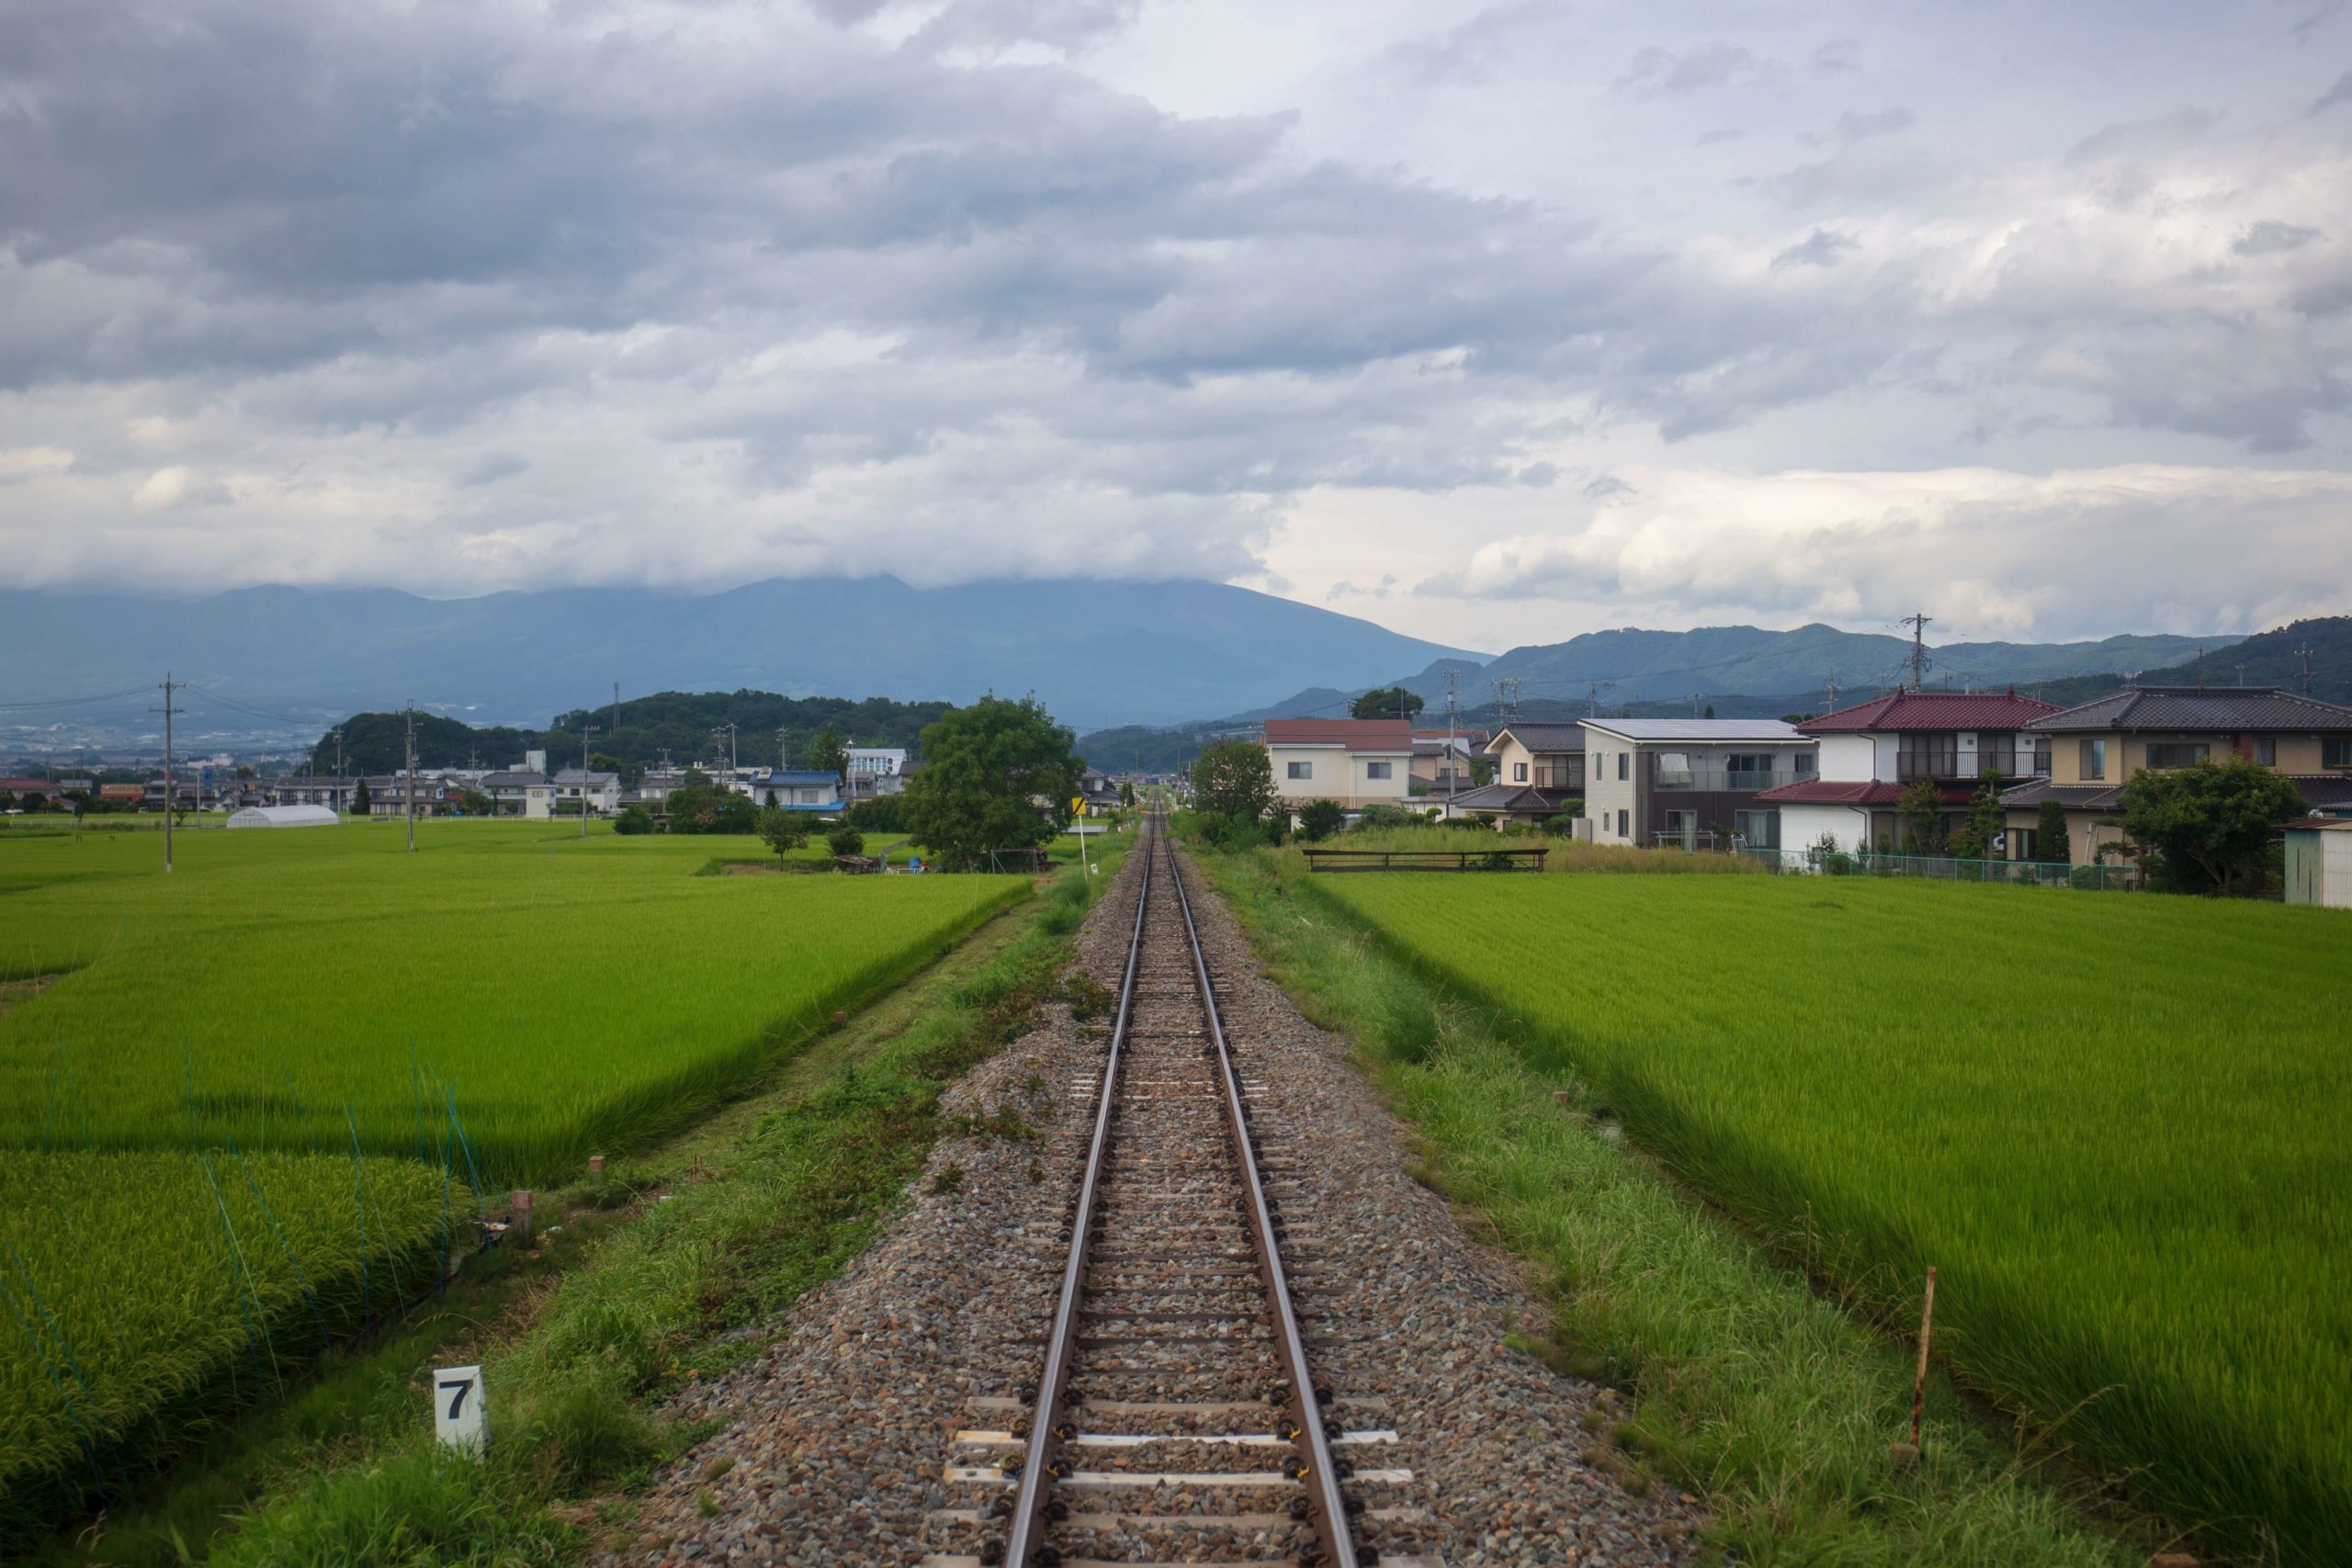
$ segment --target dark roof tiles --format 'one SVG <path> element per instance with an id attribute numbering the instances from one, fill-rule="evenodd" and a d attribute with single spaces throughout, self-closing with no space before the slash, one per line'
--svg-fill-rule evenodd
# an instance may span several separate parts
<path id="1" fill-rule="evenodd" d="M 2165 731 L 2352 731 L 2352 709 L 2271 688 L 2145 687 L 2131 689 L 2037 719 L 2032 728 L 2046 731 L 2160 730 Z"/>

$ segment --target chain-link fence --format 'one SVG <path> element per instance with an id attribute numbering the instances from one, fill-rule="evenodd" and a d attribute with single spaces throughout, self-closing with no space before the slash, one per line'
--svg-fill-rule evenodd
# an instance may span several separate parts
<path id="1" fill-rule="evenodd" d="M 2142 890 L 2144 877 L 2138 865 L 2101 863 L 2087 864 L 1911 855 L 1870 852 L 1846 852 L 1812 847 L 1801 849 L 1744 849 L 1740 852 L 1783 874 L 1904 876 L 1949 881 L 2072 888 L 2094 891 Z"/>

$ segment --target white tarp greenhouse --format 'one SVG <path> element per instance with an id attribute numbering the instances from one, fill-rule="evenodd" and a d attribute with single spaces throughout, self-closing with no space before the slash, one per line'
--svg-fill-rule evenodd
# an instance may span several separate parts
<path id="1" fill-rule="evenodd" d="M 312 805 L 288 806 L 242 808 L 231 814 L 226 825 L 232 829 L 254 828 L 282 828 L 334 825 L 342 820 L 336 812 L 326 807 Z"/>

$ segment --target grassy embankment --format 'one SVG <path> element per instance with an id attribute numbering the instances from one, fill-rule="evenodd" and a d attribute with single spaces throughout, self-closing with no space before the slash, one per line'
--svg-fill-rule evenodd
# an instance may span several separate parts
<path id="1" fill-rule="evenodd" d="M 1770 869 L 1750 856 L 1718 852 L 1689 853 L 1678 849 L 1634 848 L 1588 843 L 1539 831 L 1504 835 L 1489 825 L 1466 822 L 1351 830 L 1317 846 L 1340 850 L 1473 852 L 1486 849 L 1547 850 L 1543 869 L 1548 872 L 1595 873 L 1612 874 L 1760 874 Z"/>
<path id="2" fill-rule="evenodd" d="M 1557 945 L 1537 958 L 1513 952 L 1508 973 L 1582 998 L 1586 976 L 1615 975 L 1608 992 L 1627 1007 L 1578 1034 L 1634 1047 L 1682 1026 L 1694 1008 L 1720 1024 L 1710 1071 L 1758 1044 L 1783 1076 L 1811 1033 L 1770 1021 L 1801 989 L 1784 975 L 1758 976 L 1723 957 L 1726 935 L 1746 928 L 1720 901 L 1789 894 L 1791 923 L 1820 885 L 1763 876 L 1750 883 L 1427 875 L 1307 879 L 1292 852 L 1203 858 L 1277 976 L 1317 1021 L 1351 1032 L 1388 1100 L 1416 1129 L 1428 1178 L 1536 1267 L 1552 1297 L 1552 1322 L 1529 1327 L 1528 1345 L 1559 1366 L 1621 1384 L 1635 1396 L 1631 1418 L 1595 1440 L 1594 1458 L 1635 1476 L 1660 1472 L 1696 1491 L 1710 1507 L 1712 1542 L 1751 1563 L 2122 1565 L 2139 1557 L 2115 1536 L 2155 1545 L 2165 1529 L 2143 1511 L 2118 1512 L 2115 1498 L 2062 1456 L 2081 1417 L 2012 1443 L 1977 1416 L 1939 1375 L 1930 1386 L 1921 1466 L 1906 1475 L 1889 1467 L 1889 1443 L 1906 1435 L 1911 1385 L 1907 1352 L 1866 1325 L 1872 1311 L 1892 1308 L 1899 1333 L 1916 1328 L 1917 1303 L 1890 1273 L 1860 1273 L 1829 1294 L 1815 1291 L 1783 1252 L 1699 1204 L 1616 1134 L 1611 1108 L 1645 1141 L 1653 1130 L 1646 1103 L 1563 1048 L 1535 1010 L 1497 1008 L 1400 961 L 1340 904 L 1448 897 L 1451 928 L 1484 953 L 1540 938 Z M 1968 950 L 1951 896 L 1996 901 L 1982 912 L 1997 931 L 2018 901 L 2069 895 L 1871 884 L 1893 905 L 1921 899 L 1918 921 L 1887 931 L 1857 918 L 1844 951 L 1812 932 L 1838 977 L 1802 995 L 1853 1002 L 1865 1017 L 1874 941 L 1918 958 Z M 1895 1096 L 1899 1055 L 1840 1072 L 1870 1113 Z M 1785 1126 L 1773 1085 L 1734 1068 L 1748 1120 Z M 1663 899 L 1684 909 L 1670 942 L 1622 907 Z M 2006 1004 L 1990 1015 L 2028 1032 L 2033 1021 Z M 1939 1320 L 1951 1326 L 1951 1284 L 1939 1290 Z M 1817 1215 L 1811 1258 L 1835 1231 Z M 1997 1137 L 1978 1157 L 1996 1168 L 2006 1144 Z M 2109 1516 L 2100 1528 L 2084 1524 L 2077 1504 Z M 1956 1253 L 1936 1258 L 1951 1281 Z M 1964 1264 L 1956 1288 L 1976 1289 Z M 1907 1285 L 1912 1258 L 1894 1260 Z M 1545 908 L 1510 918 L 1530 898 Z"/>
<path id="3" fill-rule="evenodd" d="M 577 1164 L 592 1147 L 626 1151 L 684 1124 L 842 1006 L 904 976 L 1030 886 L 1012 878 L 691 880 L 719 841 L 553 838 L 543 825 L 439 826 L 414 858 L 400 853 L 397 827 L 218 836 L 165 881 L 152 855 L 125 856 L 121 840 L 19 840 L 0 860 L 17 889 L 0 899 L 0 946 L 19 983 L 0 993 L 0 1134 L 21 1146 L 0 1156 L 0 1189 L 47 1196 L 7 1207 L 9 1301 L 18 1321 L 0 1325 L 0 1504 L 22 1523 L 85 1487 L 116 1498 L 179 1436 L 315 1370 L 321 1348 L 435 1278 L 444 1245 L 462 1255 L 480 1209 L 503 1206 L 503 1183 Z M 421 1016 L 435 1030 L 433 1055 L 384 1046 L 385 1035 Z M 616 1005 L 581 1010 L 578 992 L 619 981 L 627 989 Z M 378 1155 L 354 1168 L 351 1127 Z M 341 1027 L 310 1012 L 323 999 L 340 1002 Z M 159 1016 L 186 1043 L 158 1052 Z"/>
<path id="4" fill-rule="evenodd" d="M 657 1413 L 665 1393 L 759 1353 L 771 1340 L 757 1325 L 856 1253 L 879 1230 L 943 1128 L 934 1103 L 944 1087 L 1024 1027 L 1035 1006 L 1056 994 L 1069 936 L 1117 861 L 1113 852 L 1094 886 L 1067 875 L 1040 900 L 1003 913 L 936 965 L 766 1070 L 711 1118 L 594 1180 L 541 1197 L 542 1219 L 565 1222 L 534 1249 L 502 1248 L 482 1278 L 461 1277 L 449 1306 L 413 1325 L 401 1341 L 345 1362 L 286 1407 L 250 1418 L 115 1521 L 91 1555 L 61 1539 L 46 1559 L 151 1568 L 188 1560 L 239 1563 L 554 1563 L 574 1560 L 589 1539 L 627 1537 L 630 1489 L 701 1435 Z M 443 1459 L 428 1440 L 422 1368 L 482 1360 L 493 1405 L 493 1451 L 484 1466 Z"/>

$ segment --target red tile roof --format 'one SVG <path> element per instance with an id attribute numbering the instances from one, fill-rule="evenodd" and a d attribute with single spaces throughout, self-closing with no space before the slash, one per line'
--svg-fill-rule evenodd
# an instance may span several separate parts
<path id="1" fill-rule="evenodd" d="M 1304 719 L 1267 719 L 1263 727 L 1267 744 L 1340 745 L 1356 750 L 1409 753 L 1413 750 L 1413 728 L 1408 720 Z"/>
<path id="2" fill-rule="evenodd" d="M 1844 781 L 1811 778 L 1760 791 L 1754 798 L 1759 803 L 1891 807 L 1898 804 L 1906 784 L 1889 781 Z M 1945 784 L 1939 786 L 1941 797 L 1947 805 L 1965 805 L 1973 794 L 1974 786 L 1964 784 Z"/>
<path id="3" fill-rule="evenodd" d="M 2055 705 L 2007 694 L 1914 693 L 1898 689 L 1894 694 L 1803 721 L 1796 727 L 1808 734 L 1868 732 L 2016 730 L 2041 717 L 2063 711 Z"/>

